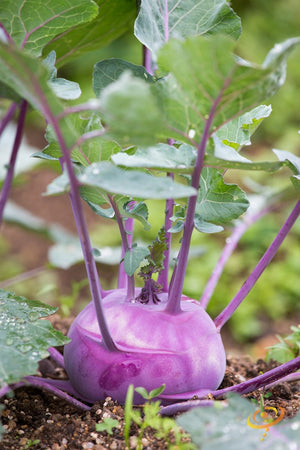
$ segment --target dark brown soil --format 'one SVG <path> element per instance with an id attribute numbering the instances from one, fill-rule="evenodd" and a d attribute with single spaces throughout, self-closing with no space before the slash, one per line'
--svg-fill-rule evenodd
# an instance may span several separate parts
<path id="1" fill-rule="evenodd" d="M 2 420 L 6 432 L 0 444 L 1 450 L 15 450 L 31 448 L 36 449 L 58 450 L 67 449 L 92 449 L 96 450 L 109 449 L 115 450 L 125 449 L 124 434 L 124 408 L 109 397 L 103 402 L 96 402 L 88 412 L 83 412 L 75 408 L 64 401 L 46 392 L 29 387 L 17 390 L 12 398 L 4 399 L 5 410 L 3 411 Z M 261 359 L 254 363 L 249 357 L 228 357 L 226 373 L 221 388 L 237 384 L 275 367 L 275 362 L 267 363 Z M 273 393 L 265 402 L 265 406 L 283 407 L 287 418 L 294 416 L 300 408 L 300 382 L 282 383 L 269 390 Z M 154 430 L 146 429 L 143 439 L 143 449 L 168 449 L 167 443 L 156 438 Z M 96 432 L 95 425 L 102 422 L 105 417 L 116 418 L 120 425 L 113 429 L 113 436 L 105 432 Z M 57 370 L 50 358 L 39 367 L 42 373 L 52 376 L 64 376 L 61 370 Z M 53 321 L 56 328 L 66 332 L 71 320 L 61 320 L 56 317 Z M 138 429 L 133 425 L 130 432 L 130 448 L 136 448 Z M 257 391 L 247 395 L 248 398 L 260 399 L 261 391 Z"/>

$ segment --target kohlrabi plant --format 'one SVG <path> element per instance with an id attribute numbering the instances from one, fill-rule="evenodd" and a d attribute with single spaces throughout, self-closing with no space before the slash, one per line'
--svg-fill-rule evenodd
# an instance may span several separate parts
<path id="1" fill-rule="evenodd" d="M 31 384 L 45 387 L 83 407 L 108 396 L 124 404 L 129 386 L 142 387 L 148 392 L 165 385 L 164 391 L 157 396 L 163 404 L 190 399 L 197 395 L 200 400 L 210 392 L 216 397 L 227 392 L 218 390 L 224 376 L 226 361 L 221 335 L 222 328 L 245 298 L 272 259 L 299 216 L 300 208 L 299 195 L 300 159 L 288 151 L 274 149 L 274 157 L 267 161 L 252 161 L 241 154 L 243 147 L 251 144 L 251 136 L 264 118 L 270 115 L 272 107 L 264 104 L 284 83 L 287 57 L 300 41 L 296 36 L 274 46 L 261 65 L 252 64 L 237 55 L 235 49 L 241 30 L 240 20 L 225 0 L 144 0 L 138 5 L 132 0 L 95 1 L 89 0 L 56 1 L 2 0 L 0 6 L 0 93 L 7 108 L 0 125 L 1 133 L 18 111 L 17 128 L 0 200 L 1 217 L 8 197 L 26 116 L 33 109 L 39 112 L 45 121 L 48 146 L 35 157 L 57 161 L 63 173 L 48 186 L 47 195 L 68 194 L 73 211 L 90 286 L 92 300 L 74 320 L 67 339 L 53 332 L 49 338 L 45 335 L 46 321 L 37 320 L 52 313 L 52 309 L 5 292 L 1 293 L 1 396 L 20 385 Z M 290 208 L 277 235 L 228 306 L 213 319 L 207 314 L 206 308 L 226 262 L 249 226 L 264 215 L 280 209 L 285 212 Z M 94 97 L 81 103 L 79 85 L 57 76 L 57 69 L 80 54 L 105 45 L 131 27 L 134 17 L 134 35 L 141 44 L 144 64 L 139 66 L 116 58 L 102 60 L 95 65 L 92 79 Z M 100 253 L 91 243 L 82 207 L 85 201 L 96 214 L 116 222 L 119 228 L 121 248 L 118 283 L 114 289 L 105 292 L 98 275 L 95 259 Z M 225 228 L 232 230 L 217 264 L 199 301 L 185 296 L 183 290 L 193 233 L 219 233 Z M 300 368 L 300 356 L 252 380 L 227 389 L 244 393 L 276 381 Z M 48 380 L 34 377 L 37 361 L 46 355 L 47 348 L 53 358 L 66 369 L 70 381 Z M 140 222 L 147 232 L 150 226 L 147 201 L 153 199 L 161 209 L 161 226 L 154 241 L 140 242 L 135 235 L 135 223 Z M 235 169 L 247 171 L 248 177 L 255 171 L 265 171 L 265 185 L 254 184 L 247 194 L 234 181 Z M 143 396 L 135 389 L 133 403 L 144 403 Z M 275 172 L 283 168 L 287 178 L 275 180 Z M 66 343 L 63 356 L 51 347 Z M 16 370 L 20 360 L 24 361 L 24 369 Z M 43 338 L 29 330 L 43 331 Z"/>

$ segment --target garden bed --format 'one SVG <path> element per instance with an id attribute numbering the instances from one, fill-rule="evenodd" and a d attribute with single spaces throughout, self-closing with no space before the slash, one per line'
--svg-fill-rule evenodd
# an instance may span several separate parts
<path id="1" fill-rule="evenodd" d="M 20 450 L 25 448 L 58 450 L 67 449 L 93 449 L 97 450 L 108 449 L 125 449 L 124 432 L 124 408 L 109 397 L 103 402 L 96 402 L 88 412 L 83 412 L 48 393 L 32 388 L 22 388 L 17 390 L 12 398 L 6 398 L 4 402 L 3 424 L 7 432 L 3 437 L 1 444 L 1 450 Z M 228 356 L 226 373 L 222 384 L 219 388 L 230 386 L 252 378 L 277 366 L 275 362 L 266 363 L 262 358 L 254 362 L 250 357 Z M 282 383 L 267 391 L 273 394 L 265 400 L 265 405 L 278 408 L 280 405 L 285 411 L 285 418 L 290 418 L 296 415 L 300 407 L 300 382 Z M 155 430 L 148 428 L 144 434 L 143 443 L 143 449 L 168 449 L 167 445 L 163 440 L 155 438 Z M 41 373 L 45 376 L 57 378 L 61 378 L 66 376 L 64 372 L 56 367 L 50 358 L 40 365 Z M 115 418 L 119 423 L 111 435 L 106 432 L 96 432 L 95 425 L 102 422 L 105 417 Z M 69 319 L 61 320 L 54 316 L 54 326 L 60 329 L 65 333 L 70 323 Z M 130 433 L 130 446 L 134 449 L 137 442 L 138 426 L 132 425 Z M 258 390 L 246 395 L 249 399 L 253 398 L 259 402 L 262 391 Z"/>

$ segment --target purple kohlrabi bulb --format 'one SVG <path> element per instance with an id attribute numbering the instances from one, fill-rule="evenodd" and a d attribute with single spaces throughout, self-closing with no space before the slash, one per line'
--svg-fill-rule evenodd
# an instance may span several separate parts
<path id="1" fill-rule="evenodd" d="M 73 322 L 68 335 L 72 341 L 66 345 L 64 354 L 66 369 L 73 387 L 83 399 L 92 402 L 105 399 L 108 395 L 121 403 L 125 402 L 128 386 L 132 383 L 135 387 L 142 386 L 148 391 L 166 384 L 164 395 L 170 397 L 186 393 L 205 390 L 210 391 L 219 387 L 225 372 L 225 353 L 221 338 L 212 320 L 198 302 L 183 296 L 181 302 L 182 313 L 170 314 L 164 311 L 167 300 L 167 293 L 159 294 L 160 302 L 156 304 L 150 303 L 146 304 L 126 302 L 126 291 L 118 289 L 111 292 L 103 299 L 103 305 L 110 331 L 119 351 L 109 352 L 103 346 L 93 303 L 88 304 Z M 135 393 L 134 403 L 143 403 L 142 397 Z M 139 295 L 139 288 L 135 293 Z"/>

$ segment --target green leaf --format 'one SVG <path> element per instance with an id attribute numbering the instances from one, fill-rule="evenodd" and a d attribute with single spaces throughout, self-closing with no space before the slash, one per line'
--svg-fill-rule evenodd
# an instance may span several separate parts
<path id="1" fill-rule="evenodd" d="M 112 429 L 118 427 L 119 423 L 118 420 L 114 419 L 111 417 L 105 417 L 103 422 L 101 423 L 97 423 L 95 426 L 95 428 L 97 432 L 101 432 L 106 431 L 108 434 L 113 435 L 113 433 Z"/>
<path id="2" fill-rule="evenodd" d="M 91 0 L 49 0 L 46 2 L 42 0 L 2 0 L 0 6 L 0 21 L 17 45 L 19 47 L 24 48 L 34 56 L 40 56 L 44 46 L 56 36 L 65 32 L 73 27 L 91 20 L 98 14 L 98 8 L 96 3 Z"/>
<path id="3" fill-rule="evenodd" d="M 292 170 L 294 174 L 291 178 L 294 186 L 297 190 L 300 190 L 300 158 L 293 154 L 287 151 L 273 149 L 273 151 L 279 160 L 280 161 L 284 163 Z"/>
<path id="4" fill-rule="evenodd" d="M 143 66 L 136 65 L 126 61 L 120 59 L 114 58 L 103 60 L 95 64 L 93 74 L 93 89 L 96 96 L 99 97 L 103 89 L 110 84 L 118 79 L 124 72 L 128 71 L 135 77 L 140 78 L 148 82 L 153 82 L 155 78 L 147 72 Z"/>
<path id="5" fill-rule="evenodd" d="M 195 214 L 194 223 L 196 229 L 200 232 L 206 233 L 210 234 L 219 232 L 223 231 L 224 228 L 222 226 L 213 224 L 206 221 L 198 214 Z"/>
<path id="6" fill-rule="evenodd" d="M 69 339 L 64 336 L 61 332 L 53 329 L 49 321 L 40 319 L 48 316 L 54 313 L 58 309 L 44 304 L 38 301 L 28 300 L 23 297 L 16 296 L 12 293 L 0 289 L 0 319 L 1 323 L 0 334 L 0 386 L 5 383 L 10 384 L 18 381 L 25 376 L 36 373 L 38 361 L 48 356 L 47 349 L 52 346 L 58 346 L 68 343 Z"/>
<path id="7" fill-rule="evenodd" d="M 52 50 L 55 50 L 57 57 L 57 65 L 59 67 L 83 54 L 93 50 L 98 50 L 106 46 L 111 42 L 123 34 L 133 25 L 133 21 L 136 15 L 136 2 L 133 0 L 95 0 L 99 7 L 99 14 L 91 22 L 84 24 L 74 24 L 75 26 L 62 33 L 46 46 L 44 53 L 46 54 Z M 81 0 L 77 0 L 82 4 Z"/>
<path id="8" fill-rule="evenodd" d="M 262 122 L 262 120 L 270 115 L 272 110 L 271 106 L 261 105 L 232 120 L 221 127 L 216 133 L 219 139 L 226 145 L 232 146 L 235 150 L 239 150 L 242 146 L 251 144 L 250 136 L 251 136 Z"/>
<path id="9" fill-rule="evenodd" d="M 131 202 L 133 201 L 127 199 L 124 204 L 123 200 L 122 203 L 122 214 L 126 217 L 135 219 L 141 222 L 147 232 L 151 227 L 150 223 L 148 221 L 148 217 L 149 215 L 147 205 L 143 202 Z"/>
<path id="10" fill-rule="evenodd" d="M 247 210 L 249 203 L 244 192 L 237 186 L 233 184 L 228 184 L 224 183 L 222 176 L 215 168 L 204 168 L 201 175 L 198 197 L 197 199 L 196 214 L 197 219 L 195 225 L 198 229 L 203 221 L 217 225 L 225 224 L 237 218 Z M 201 222 L 197 222 L 201 218 Z M 204 227 L 208 225 L 203 224 Z"/>
<path id="11" fill-rule="evenodd" d="M 164 115 L 164 121 L 168 126 L 173 137 L 178 139 L 181 134 L 187 142 L 192 135 L 195 142 L 200 141 L 204 124 L 209 115 L 213 111 L 212 131 L 219 128 L 229 121 L 255 107 L 260 105 L 265 99 L 275 94 L 284 82 L 286 67 L 286 58 L 294 47 L 300 43 L 300 38 L 293 38 L 275 46 L 267 56 L 262 66 L 253 65 L 233 56 L 235 43 L 227 37 L 218 35 L 207 37 L 198 36 L 181 41 L 173 39 L 160 49 L 158 57 L 159 70 L 163 72 L 171 72 L 169 77 L 154 84 L 152 91 L 160 98 L 160 102 Z"/>
<path id="12" fill-rule="evenodd" d="M 147 275 L 151 277 L 153 273 L 160 273 L 163 268 L 164 268 L 163 264 L 165 257 L 164 253 L 167 248 L 166 239 L 166 235 L 164 227 L 160 229 L 156 238 L 148 247 L 149 251 L 149 255 L 147 255 L 145 259 L 148 261 L 143 265 L 139 274 L 140 276 Z"/>
<path id="13" fill-rule="evenodd" d="M 264 428 L 256 429 L 250 425 L 255 424 L 253 416 L 260 409 L 249 401 L 237 396 L 231 396 L 228 400 L 228 406 L 222 407 L 219 402 L 215 402 L 214 407 L 204 408 L 194 408 L 188 412 L 183 414 L 176 420 L 181 427 L 191 435 L 192 440 L 200 450 L 218 450 L 221 448 L 233 450 L 241 450 L 241 441 L 243 449 L 248 450 L 255 450 L 261 447 L 265 449 L 280 450 L 284 448 L 298 448 L 300 423 L 300 418 L 299 414 L 292 419 L 284 420 L 273 426 L 270 425 L 274 419 L 270 418 L 271 421 L 268 427 L 267 438 L 266 436 L 262 443 Z M 263 420 L 258 413 L 255 418 L 259 424 L 264 425 Z M 265 408 L 267 414 L 270 412 Z"/>
<path id="14" fill-rule="evenodd" d="M 152 94 L 150 88 L 150 84 L 139 78 L 135 78 L 128 72 L 124 72 L 116 81 L 108 85 L 101 93 L 100 98 L 101 110 L 104 121 L 108 127 L 108 135 L 127 145 L 133 137 L 134 143 L 142 145 L 149 145 L 154 144 L 161 128 L 161 116 L 158 101 Z"/>
<path id="15" fill-rule="evenodd" d="M 154 59 L 159 48 L 165 43 L 167 39 L 172 37 L 183 38 L 194 35 L 198 35 L 220 33 L 230 35 L 238 39 L 241 31 L 240 19 L 238 17 L 229 6 L 227 1 L 223 0 L 206 0 L 204 4 L 202 0 L 169 0 L 162 2 L 150 0 L 142 0 L 138 17 L 135 23 L 135 35 L 142 43 L 152 51 Z"/>
<path id="16" fill-rule="evenodd" d="M 84 185 L 98 187 L 107 192 L 121 194 L 131 196 L 137 198 L 151 198 L 155 199 L 174 198 L 187 197 L 195 194 L 196 192 L 193 188 L 174 182 L 168 177 L 155 177 L 146 173 L 135 171 L 126 171 L 107 162 L 95 163 L 87 167 L 83 171 L 78 177 L 79 181 Z"/>
<path id="17" fill-rule="evenodd" d="M 16 92 L 21 97 L 27 100 L 31 105 L 42 113 L 46 119 L 49 117 L 49 108 L 54 116 L 56 116 L 63 112 L 63 107 L 48 83 L 49 73 L 46 67 L 42 62 L 26 53 L 19 50 L 12 45 L 3 44 L 0 40 L 0 77 L 2 82 L 6 84 Z M 66 142 L 67 147 L 71 147 L 76 139 L 76 133 L 67 117 L 60 119 L 60 126 Z"/>
<path id="18" fill-rule="evenodd" d="M 53 50 L 43 61 L 48 69 L 49 73 L 49 78 L 50 78 L 48 82 L 55 93 L 59 98 L 67 100 L 74 100 L 79 98 L 81 94 L 81 90 L 78 83 L 74 82 L 61 78 L 57 78 L 57 70 L 55 67 L 56 55 Z"/>
<path id="19" fill-rule="evenodd" d="M 142 148 L 138 148 L 134 154 L 129 154 L 125 151 L 117 153 L 112 156 L 112 160 L 115 164 L 126 167 L 155 169 L 170 172 L 190 173 L 193 171 L 198 149 L 190 145 L 184 144 L 178 148 L 167 144 L 160 143 L 156 145 Z"/>
<path id="20" fill-rule="evenodd" d="M 149 248 L 140 246 L 136 246 L 131 249 L 126 251 L 124 258 L 124 268 L 127 275 L 132 276 L 146 256 L 150 253 Z"/>

